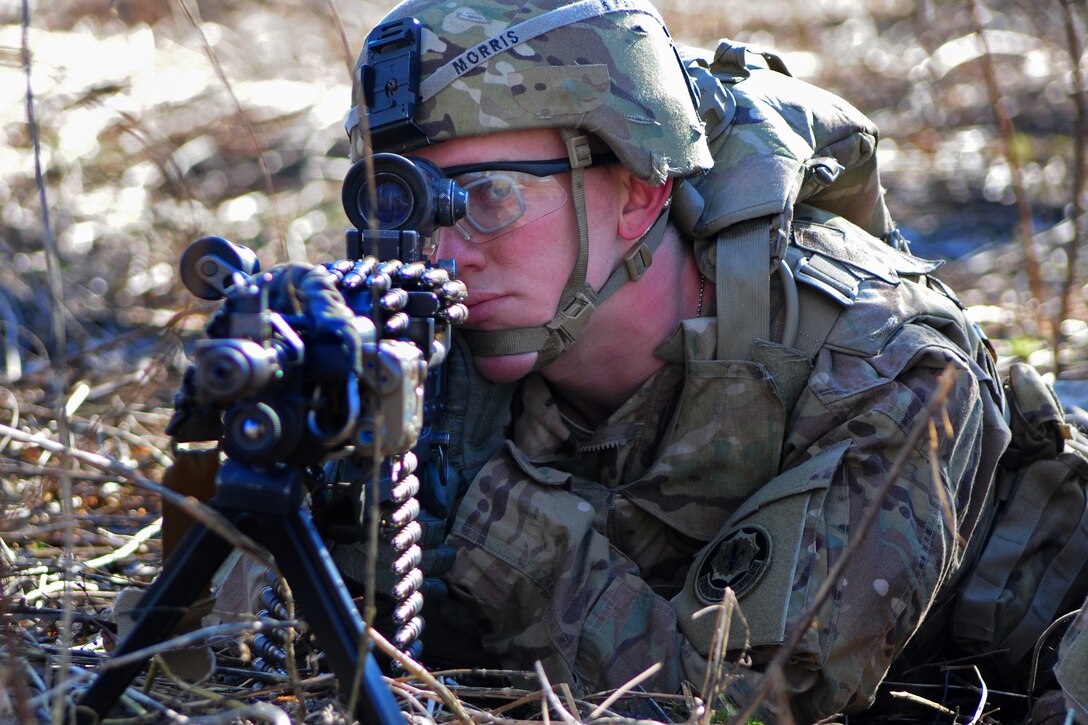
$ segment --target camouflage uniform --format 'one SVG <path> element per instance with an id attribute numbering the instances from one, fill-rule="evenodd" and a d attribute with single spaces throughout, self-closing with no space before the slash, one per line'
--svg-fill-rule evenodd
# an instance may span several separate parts
<path id="1" fill-rule="evenodd" d="M 997 457 L 1007 441 L 991 359 L 959 306 L 926 276 L 933 268 L 878 241 L 894 236 L 874 169 L 875 128 L 845 102 L 816 120 L 800 82 L 763 96 L 739 53 L 734 104 L 704 108 L 702 102 L 730 94 L 711 84 L 696 94 L 656 9 L 642 0 L 494 0 L 478 3 L 407 0 L 385 19 L 418 18 L 422 35 L 417 105 L 409 118 L 387 127 L 380 120 L 399 107 L 375 68 L 358 73 L 348 125 L 354 160 L 373 150 L 406 153 L 427 143 L 521 129 L 557 128 L 570 148 L 573 197 L 580 251 L 552 322 L 542 328 L 474 332 L 474 355 L 499 355 L 536 350 L 544 361 L 554 359 L 578 336 L 595 304 L 627 280 L 619 267 L 597 291 L 585 284 L 586 214 L 572 134 L 588 134 L 603 142 L 634 175 L 655 184 L 687 176 L 673 200 L 673 218 L 691 240 L 701 269 L 721 290 L 740 289 L 738 271 L 721 252 L 726 228 L 769 218 L 748 255 L 745 280 L 766 291 L 768 273 L 785 256 L 828 272 L 825 290 L 842 281 L 850 292 L 827 335 L 811 333 L 801 316 L 802 351 L 750 335 L 749 310 L 718 303 L 722 317 L 687 320 L 657 355 L 668 362 L 597 430 L 582 430 L 563 419 L 540 376 L 526 378 L 506 411 L 514 416 L 505 440 L 497 433 L 504 418 L 493 386 L 460 391 L 451 461 L 471 480 L 448 537 L 458 556 L 447 579 L 455 596 L 488 625 L 481 643 L 505 665 L 529 668 L 539 659 L 550 677 L 584 691 L 615 687 L 658 661 L 664 665 L 645 687 L 672 692 L 686 679 L 702 687 L 713 622 L 692 614 L 734 589 L 746 619 L 756 664 L 786 639 L 870 505 L 882 507 L 870 544 L 858 552 L 788 667 L 792 711 L 803 721 L 867 706 L 892 660 L 957 571 L 987 495 Z M 946 405 L 952 436 L 938 425 L 934 466 L 924 437 L 886 500 L 872 501 L 937 387 L 937 375 L 949 364 L 958 372 Z M 731 336 L 757 340 L 750 357 L 723 353 Z M 806 197 L 864 227 L 794 205 Z M 751 689 L 752 670 L 726 691 L 737 702 Z M 801 306 L 827 304 L 820 291 L 805 287 Z M 733 49 L 723 45 L 714 61 L 728 72 Z M 733 645 L 746 639 L 739 624 L 730 633 Z M 501 342 L 479 346 L 485 332 Z"/>
<path id="2" fill-rule="evenodd" d="M 1074 711 L 1076 723 L 1088 723 L 1088 602 L 1085 602 L 1064 636 L 1060 648 L 1059 662 L 1055 669 L 1059 685 L 1063 692 L 1066 707 Z"/>
<path id="3" fill-rule="evenodd" d="M 860 549 L 788 667 L 793 712 L 803 721 L 866 708 L 894 656 L 908 640 L 943 585 L 955 574 L 987 490 L 997 455 L 1007 439 L 989 355 L 956 303 L 920 279 L 886 275 L 861 279 L 856 303 L 843 311 L 798 391 L 789 392 L 772 375 L 773 365 L 714 359 L 718 318 L 688 319 L 657 355 L 668 362 L 610 420 L 591 432 L 564 421 L 541 378 L 532 376 L 520 388 L 510 438 L 477 475 L 458 511 L 449 542 L 459 551 L 449 583 L 491 626 L 482 644 L 508 666 L 530 667 L 539 659 L 550 677 L 590 691 L 616 687 L 658 661 L 665 666 L 646 686 L 659 691 L 677 692 L 683 679 L 702 686 L 714 617 L 693 620 L 693 612 L 718 600 L 726 584 L 736 591 L 757 662 L 789 634 L 881 485 L 936 387 L 938 374 L 949 364 L 958 373 L 945 407 L 955 436 L 938 426 L 938 481 L 932 480 L 928 435 L 911 453 L 902 477 L 883 502 L 871 544 Z M 892 269 L 913 269 L 917 262 L 839 221 L 830 221 L 849 232 L 854 249 Z M 934 486 L 943 486 L 953 505 L 951 529 Z M 821 224 L 797 223 L 793 238 L 826 228 Z M 739 701 L 752 684 L 741 678 L 728 691 Z M 743 643 L 745 631 L 735 624 L 729 641 Z"/>

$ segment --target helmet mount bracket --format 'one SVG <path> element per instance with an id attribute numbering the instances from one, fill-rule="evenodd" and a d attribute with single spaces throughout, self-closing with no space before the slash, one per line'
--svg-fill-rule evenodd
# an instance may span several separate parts
<path id="1" fill-rule="evenodd" d="M 398 153 L 429 144 L 426 133 L 414 122 L 413 118 L 420 102 L 420 59 L 422 43 L 422 26 L 416 18 L 408 17 L 385 23 L 374 29 L 368 37 L 366 47 L 367 61 L 359 66 L 359 81 L 363 94 L 364 109 L 353 108 L 354 126 L 365 120 L 371 137 L 370 147 Z M 352 133 L 353 129 L 350 125 L 347 132 Z"/>

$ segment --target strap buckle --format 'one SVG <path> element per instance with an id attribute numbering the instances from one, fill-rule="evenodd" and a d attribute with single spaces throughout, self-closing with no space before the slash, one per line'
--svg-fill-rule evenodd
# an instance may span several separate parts
<path id="1" fill-rule="evenodd" d="M 562 338 L 564 342 L 564 348 L 574 342 L 582 332 L 587 324 L 596 305 L 595 295 L 587 288 L 577 294 L 563 310 L 559 311 L 555 319 L 546 325 L 548 329 Z"/>
<path id="2" fill-rule="evenodd" d="M 623 263 L 631 282 L 639 280 L 652 263 L 652 255 L 651 251 L 645 242 L 640 240 L 635 247 L 630 250 L 623 258 Z"/>
<path id="3" fill-rule="evenodd" d="M 566 146 L 569 160 L 572 170 L 589 167 L 592 163 L 592 153 L 590 147 L 588 136 L 582 134 L 564 138 Z"/>

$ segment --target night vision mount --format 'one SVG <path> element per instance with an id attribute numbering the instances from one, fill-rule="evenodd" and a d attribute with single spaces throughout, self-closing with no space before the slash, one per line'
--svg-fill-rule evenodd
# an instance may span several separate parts
<path id="1" fill-rule="evenodd" d="M 369 34 L 366 45 L 366 62 L 358 67 L 358 83 L 363 95 L 364 107 L 352 109 L 347 123 L 349 136 L 360 121 L 364 112 L 372 148 L 401 153 L 429 144 L 429 140 L 413 119 L 420 101 L 422 26 L 416 18 L 403 18 L 380 25 Z"/>

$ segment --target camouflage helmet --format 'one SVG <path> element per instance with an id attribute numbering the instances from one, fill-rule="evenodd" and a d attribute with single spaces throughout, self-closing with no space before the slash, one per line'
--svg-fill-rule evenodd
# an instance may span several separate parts
<path id="1" fill-rule="evenodd" d="M 410 140 L 375 137 L 374 151 L 403 152 L 422 145 L 460 137 L 537 128 L 576 128 L 599 137 L 635 175 L 654 183 L 708 169 L 713 165 L 690 85 L 675 46 L 657 10 L 646 0 L 491 0 L 469 4 L 459 0 L 408 0 L 395 7 L 367 39 L 370 46 L 391 22 L 415 18 L 420 22 L 421 38 L 416 101 L 412 120 L 420 133 Z M 366 109 L 366 121 L 374 129 L 386 84 L 381 77 L 367 94 L 367 51 L 365 47 L 353 82 L 353 109 L 348 122 L 353 161 L 365 154 L 361 117 Z"/>
<path id="2" fill-rule="evenodd" d="M 595 308 L 622 285 L 641 276 L 666 230 L 668 204 L 653 227 L 635 244 L 599 290 L 585 282 L 590 248 L 582 172 L 593 162 L 590 135 L 603 142 L 634 175 L 657 186 L 713 167 L 694 89 L 660 15 L 648 0 L 483 0 L 470 5 L 460 0 L 407 0 L 396 7 L 368 37 L 353 82 L 353 107 L 346 122 L 354 162 L 370 151 L 402 153 L 450 139 L 540 128 L 557 128 L 567 146 L 571 170 L 572 196 L 578 228 L 578 255 L 551 322 L 542 326 L 504 330 L 464 330 L 474 355 L 490 356 L 537 352 L 537 369 L 557 358 L 577 340 Z"/>

